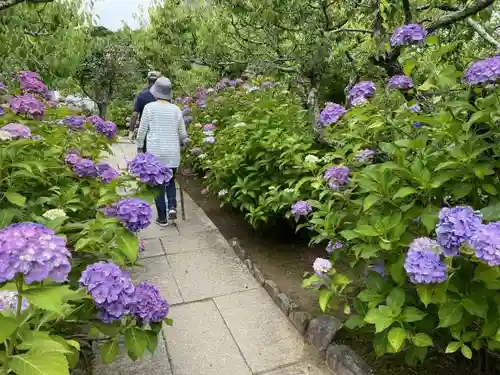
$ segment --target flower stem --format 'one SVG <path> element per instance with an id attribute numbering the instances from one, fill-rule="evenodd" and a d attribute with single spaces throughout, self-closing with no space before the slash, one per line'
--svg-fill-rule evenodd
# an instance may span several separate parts
<path id="1" fill-rule="evenodd" d="M 7 339 L 4 343 L 6 350 L 6 358 L 3 364 L 1 371 L 1 375 L 7 375 L 9 371 L 10 363 L 15 347 L 18 329 L 17 328 L 7 342 Z M 16 318 L 19 318 L 21 314 L 23 285 L 24 283 L 22 275 L 16 278 L 17 295 Z"/>

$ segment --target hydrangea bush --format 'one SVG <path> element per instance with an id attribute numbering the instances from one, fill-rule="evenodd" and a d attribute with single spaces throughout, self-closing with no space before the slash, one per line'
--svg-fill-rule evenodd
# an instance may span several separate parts
<path id="1" fill-rule="evenodd" d="M 9 85 L 10 103 L 1 103 L 0 130 L 0 253 L 0 334 L 3 344 L 0 348 L 0 372 L 24 375 L 37 373 L 66 374 L 78 364 L 81 349 L 95 339 L 103 340 L 101 359 L 108 364 L 119 355 L 118 342 L 124 335 L 128 354 L 134 360 L 142 356 L 146 350 L 154 351 L 163 323 L 172 324 L 167 317 L 169 306 L 153 284 L 146 282 L 133 284 L 127 269 L 135 264 L 141 246 L 135 232 L 146 228 L 151 222 L 151 203 L 155 193 L 154 186 L 171 178 L 171 171 L 156 161 L 157 171 L 146 176 L 140 171 L 120 171 L 111 165 L 100 161 L 104 153 L 109 151 L 116 132 L 116 126 L 96 116 L 85 118 L 62 104 L 52 105 L 50 92 L 38 75 L 32 72 L 22 72 L 18 74 L 18 86 Z M 114 207 L 116 215 L 105 216 L 105 207 Z"/>
<path id="2" fill-rule="evenodd" d="M 319 304 L 324 311 L 340 310 L 347 318 L 344 326 L 373 334 L 376 355 L 401 353 L 411 365 L 423 361 L 429 352 L 459 353 L 470 359 L 476 351 L 500 351 L 499 316 L 500 300 L 496 295 L 500 287 L 500 223 L 498 141 L 500 110 L 500 64 L 497 56 L 485 57 L 478 61 L 471 61 L 460 71 L 451 66 L 423 70 L 402 50 L 401 61 L 404 73 L 378 81 L 363 80 L 349 90 L 345 103 L 325 103 L 316 124 L 323 129 L 328 147 L 315 148 L 311 137 L 305 130 L 309 121 L 292 95 L 280 85 L 264 87 L 257 82 L 246 82 L 235 88 L 228 86 L 227 81 L 217 83 L 215 91 L 205 95 L 206 108 L 196 107 L 197 92 L 181 103 L 191 109 L 193 124 L 190 133 L 193 143 L 185 156 L 196 173 L 203 175 L 208 191 L 217 193 L 222 204 L 229 204 L 240 209 L 252 225 L 257 226 L 285 218 L 298 230 L 306 228 L 314 244 L 325 243 L 325 256 L 312 264 L 313 275 L 304 281 L 304 286 L 319 289 Z M 428 32 L 419 25 L 406 25 L 394 31 L 391 45 L 416 50 L 412 45 L 424 45 Z M 216 122 L 215 143 L 205 144 L 203 126 Z M 337 263 L 351 266 L 349 274 L 339 272 Z M 427 42 L 439 51 L 437 39 Z"/>

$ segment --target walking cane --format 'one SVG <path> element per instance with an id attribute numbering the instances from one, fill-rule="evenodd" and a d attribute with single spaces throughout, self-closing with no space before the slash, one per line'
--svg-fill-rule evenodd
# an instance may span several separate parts
<path id="1" fill-rule="evenodd" d="M 182 212 L 181 213 L 182 220 L 184 220 L 186 219 L 185 210 L 184 200 L 184 196 L 181 178 L 181 179 L 178 180 L 179 184 L 181 207 Z M 178 168 L 182 176 L 182 168 L 180 164 L 179 163 L 179 168 Z"/>

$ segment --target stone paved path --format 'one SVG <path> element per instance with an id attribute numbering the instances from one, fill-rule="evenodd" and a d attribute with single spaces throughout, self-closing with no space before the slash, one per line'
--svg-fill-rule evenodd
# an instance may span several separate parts
<path id="1" fill-rule="evenodd" d="M 186 220 L 177 219 L 177 226 L 162 228 L 152 225 L 140 235 L 146 243 L 146 251 L 140 262 L 145 268 L 137 268 L 133 273 L 134 278 L 152 281 L 172 306 L 169 316 L 174 320 L 174 325 L 163 330 L 163 337 L 156 352 L 136 362 L 130 361 L 124 352 L 114 364 L 107 366 L 97 363 L 96 375 L 300 375 L 332 375 L 328 370 L 311 356 L 300 335 L 262 287 L 258 284 L 211 221 L 189 196 L 185 194 Z M 135 146 L 130 143 L 123 142 L 114 145 L 114 155 L 108 158 L 108 162 L 124 168 L 127 160 L 135 155 Z"/>

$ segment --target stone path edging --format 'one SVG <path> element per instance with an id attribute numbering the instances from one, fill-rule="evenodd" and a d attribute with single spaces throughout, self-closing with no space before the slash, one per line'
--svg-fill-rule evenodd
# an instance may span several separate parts
<path id="1" fill-rule="evenodd" d="M 320 357 L 325 359 L 328 368 L 334 375 L 373 375 L 374 373 L 366 363 L 356 352 L 346 345 L 339 345 L 334 342 L 335 335 L 343 326 L 342 322 L 336 317 L 329 315 L 323 315 L 316 317 L 311 316 L 308 312 L 299 309 L 298 305 L 294 303 L 288 295 L 280 291 L 275 282 L 270 279 L 267 279 L 259 267 L 247 256 L 245 251 L 241 246 L 237 238 L 233 238 L 230 243 L 232 248 L 260 285 L 264 287 L 273 300 L 288 318 L 296 329 L 304 336 L 305 340 L 317 350 Z"/>

